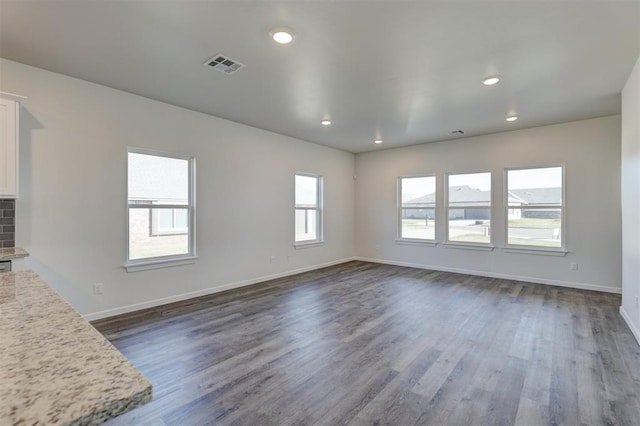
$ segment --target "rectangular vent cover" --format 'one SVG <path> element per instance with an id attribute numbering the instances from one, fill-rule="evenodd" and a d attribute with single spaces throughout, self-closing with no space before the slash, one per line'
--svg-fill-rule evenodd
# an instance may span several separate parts
<path id="1" fill-rule="evenodd" d="M 204 63 L 204 65 L 226 74 L 232 74 L 240 69 L 245 67 L 245 65 L 237 61 L 231 59 L 223 55 L 218 54 Z"/>

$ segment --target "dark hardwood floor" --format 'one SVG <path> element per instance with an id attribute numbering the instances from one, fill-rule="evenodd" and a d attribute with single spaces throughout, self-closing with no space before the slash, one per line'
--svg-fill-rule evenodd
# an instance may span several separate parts
<path id="1" fill-rule="evenodd" d="M 619 314 L 620 295 L 352 261 L 342 265 L 95 322 L 95 326 L 154 383 L 154 401 L 111 421 L 108 425 L 195 425 L 218 424 L 259 425 L 353 424 L 430 425 L 597 425 L 601 424 L 640 425 L 640 348 Z"/>

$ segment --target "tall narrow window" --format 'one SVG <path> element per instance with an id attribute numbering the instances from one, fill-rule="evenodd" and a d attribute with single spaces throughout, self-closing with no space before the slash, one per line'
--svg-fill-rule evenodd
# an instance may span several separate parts
<path id="1" fill-rule="evenodd" d="M 322 242 L 322 177 L 316 175 L 297 173 L 295 176 L 295 243 L 301 245 L 318 242 Z"/>
<path id="2" fill-rule="evenodd" d="M 507 189 L 506 199 L 508 200 L 506 208 L 508 245 L 559 248 L 564 247 L 563 230 L 563 166 L 546 167 L 514 169 L 506 169 Z"/>
<path id="3" fill-rule="evenodd" d="M 436 192 L 436 176 L 422 176 L 420 177 L 400 177 L 398 180 L 399 203 L 398 207 L 399 223 L 399 239 L 435 241 L 435 214 Z"/>
<path id="4" fill-rule="evenodd" d="M 460 174 L 450 174 L 447 178 L 447 209 L 448 225 L 447 229 L 448 241 L 468 243 L 482 243 L 486 244 L 491 242 L 491 172 Z"/>
<path id="5" fill-rule="evenodd" d="M 194 255 L 194 221 L 195 217 L 194 198 L 194 157 L 155 152 L 141 149 L 128 148 L 128 255 L 127 260 L 129 264 L 142 263 L 148 261 L 174 260 Z"/>

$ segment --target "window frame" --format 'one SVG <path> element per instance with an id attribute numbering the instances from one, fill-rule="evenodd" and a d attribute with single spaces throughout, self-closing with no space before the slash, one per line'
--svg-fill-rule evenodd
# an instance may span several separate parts
<path id="1" fill-rule="evenodd" d="M 126 228 L 125 269 L 129 272 L 194 263 L 197 258 L 196 249 L 196 163 L 195 156 L 152 149 L 128 146 L 126 152 L 127 158 L 126 162 L 125 217 Z M 129 157 L 130 153 L 184 160 L 188 161 L 188 204 L 184 207 L 178 207 L 174 204 L 129 204 Z M 164 256 L 158 256 L 135 259 L 130 259 L 130 210 L 138 208 L 150 209 L 150 217 L 154 209 L 186 209 L 188 213 L 188 253 Z M 176 234 L 155 234 L 159 236 L 174 235 Z"/>
<path id="2" fill-rule="evenodd" d="M 438 176 L 434 173 L 430 173 L 428 174 L 408 175 L 398 176 L 397 181 L 397 225 L 396 242 L 401 243 L 432 245 L 437 244 L 436 227 L 439 221 L 437 196 L 438 192 Z M 435 195 L 433 211 L 434 210 L 434 239 L 418 238 L 410 238 L 402 237 L 402 213 L 405 209 L 402 205 L 402 179 L 411 179 L 414 178 L 435 178 Z M 418 210 L 421 208 L 407 208 L 410 209 Z"/>
<path id="3" fill-rule="evenodd" d="M 293 239 L 295 248 L 301 248 L 317 246 L 324 244 L 324 222 L 323 218 L 324 206 L 324 179 L 322 175 L 305 172 L 295 172 L 293 181 L 294 185 L 293 197 L 294 211 L 294 232 Z M 308 210 L 316 211 L 316 239 L 310 240 L 296 241 L 296 214 L 298 210 L 310 211 Z M 316 179 L 316 206 L 314 207 L 307 205 L 297 204 L 295 199 L 296 189 L 296 176 L 309 177 Z"/>
<path id="4" fill-rule="evenodd" d="M 566 244 L 566 169 L 565 163 L 550 163 L 539 165 L 527 166 L 505 167 L 503 173 L 503 204 L 505 249 L 509 251 L 518 252 L 518 251 L 527 252 L 546 252 L 551 254 L 556 253 L 561 255 L 567 253 Z M 549 247 L 533 245 L 519 244 L 509 244 L 509 223 L 508 210 L 514 206 L 509 206 L 508 193 L 509 193 L 508 178 L 508 171 L 527 170 L 549 168 L 556 168 L 561 167 L 562 188 L 561 193 L 562 198 L 561 203 L 561 219 L 560 233 L 561 247 Z M 527 207 L 530 209 L 542 209 L 549 208 L 549 206 L 538 206 L 534 207 Z M 521 211 L 523 207 L 514 207 Z"/>
<path id="5" fill-rule="evenodd" d="M 449 212 L 451 208 L 449 204 L 449 186 L 450 176 L 455 175 L 463 175 L 488 173 L 490 177 L 491 188 L 490 191 L 490 203 L 488 207 L 484 206 L 465 206 L 465 209 L 489 209 L 490 216 L 489 220 L 492 228 L 494 221 L 494 215 L 493 211 L 494 205 L 494 173 L 490 170 L 481 170 L 477 171 L 445 172 L 444 193 L 445 229 L 445 245 L 452 247 L 458 246 L 465 247 L 474 247 L 480 249 L 493 249 L 494 245 L 494 233 L 490 232 L 488 242 L 475 242 L 451 240 L 449 233 Z"/>

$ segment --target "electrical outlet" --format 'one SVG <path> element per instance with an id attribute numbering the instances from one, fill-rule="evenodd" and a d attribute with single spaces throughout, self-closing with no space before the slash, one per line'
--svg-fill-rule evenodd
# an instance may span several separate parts
<path id="1" fill-rule="evenodd" d="M 639 298 L 637 295 L 635 298 L 635 304 L 636 308 L 639 308 L 640 307 L 639 302 Z"/>
<path id="2" fill-rule="evenodd" d="M 576 262 L 572 263 L 571 262 L 570 269 L 573 270 L 578 270 L 578 263 L 574 263 Z"/>
<path id="3" fill-rule="evenodd" d="M 270 256 L 270 263 L 275 263 L 276 261 L 276 256 Z"/>
<path id="4" fill-rule="evenodd" d="M 289 262 L 293 256 L 294 255 L 288 254 L 287 254 L 286 258 L 287 262 Z"/>
<path id="5" fill-rule="evenodd" d="M 93 292 L 95 295 L 99 295 L 103 294 L 104 290 L 104 286 L 103 283 L 95 283 L 93 286 Z"/>

